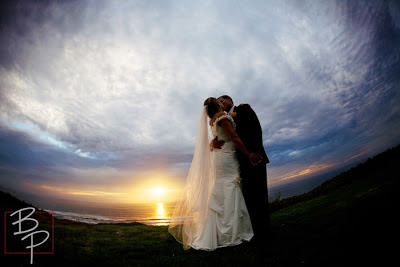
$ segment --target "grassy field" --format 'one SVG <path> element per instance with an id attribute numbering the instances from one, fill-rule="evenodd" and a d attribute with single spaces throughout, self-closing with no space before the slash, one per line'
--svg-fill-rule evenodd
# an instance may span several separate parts
<path id="1" fill-rule="evenodd" d="M 179 243 L 168 234 L 167 227 L 159 226 L 148 226 L 136 223 L 126 224 L 105 224 L 91 225 L 61 220 L 55 220 L 54 239 L 55 251 L 54 255 L 34 255 L 34 266 L 257 266 L 360 266 L 366 264 L 385 266 L 395 258 L 393 242 L 397 242 L 395 219 L 398 207 L 394 205 L 399 189 L 399 174 L 397 167 L 400 157 L 400 146 L 381 154 L 350 170 L 331 179 L 312 191 L 302 195 L 273 202 L 271 216 L 273 236 L 267 245 L 261 258 L 257 256 L 254 246 L 248 243 L 233 247 L 220 249 L 212 252 L 206 252 L 191 250 L 184 251 Z M 29 255 L 5 255 L 1 253 L 1 266 L 29 266 Z M 2 215 L 4 210 L 14 210 L 28 205 L 5 193 L 0 193 Z"/>

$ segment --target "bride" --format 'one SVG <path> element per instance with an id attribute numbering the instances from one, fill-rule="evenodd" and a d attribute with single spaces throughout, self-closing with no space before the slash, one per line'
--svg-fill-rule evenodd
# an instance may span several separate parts
<path id="1" fill-rule="evenodd" d="M 195 151 L 186 181 L 183 197 L 177 204 L 169 226 L 169 233 L 174 236 L 176 240 L 183 244 L 184 249 L 194 248 L 200 250 L 214 250 L 218 248 L 237 245 L 245 241 L 250 241 L 253 236 L 253 232 L 250 219 L 240 187 L 239 166 L 235 151 L 238 150 L 249 157 L 250 163 L 255 164 L 259 160 L 257 154 L 249 153 L 235 131 L 235 124 L 231 116 L 226 114 L 216 98 L 209 97 L 204 103 L 204 108 L 199 123 Z M 222 149 L 211 150 L 210 146 L 209 131 L 207 121 L 209 116 L 209 122 L 213 136 L 225 142 Z"/>

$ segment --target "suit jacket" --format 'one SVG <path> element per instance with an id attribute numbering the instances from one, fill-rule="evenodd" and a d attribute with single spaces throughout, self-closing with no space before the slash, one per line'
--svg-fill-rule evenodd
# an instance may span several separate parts
<path id="1" fill-rule="evenodd" d="M 236 107 L 235 106 L 233 111 L 236 114 L 231 114 L 236 124 L 236 131 L 239 136 L 249 152 L 260 153 L 263 157 L 263 163 L 266 164 L 270 162 L 264 148 L 263 144 L 262 135 L 262 129 L 259 121 L 257 116 L 252 108 L 248 104 L 244 104 Z M 247 168 L 251 168 L 251 166 L 247 158 L 246 158 L 238 152 L 238 158 L 242 171 Z"/>

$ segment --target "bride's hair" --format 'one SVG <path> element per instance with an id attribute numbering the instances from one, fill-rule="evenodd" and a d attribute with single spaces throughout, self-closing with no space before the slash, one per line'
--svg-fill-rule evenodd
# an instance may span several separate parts
<path id="1" fill-rule="evenodd" d="M 210 118 L 213 118 L 214 115 L 220 111 L 220 106 L 217 99 L 213 97 L 209 97 L 204 101 L 204 105 L 206 108 L 207 113 Z"/>

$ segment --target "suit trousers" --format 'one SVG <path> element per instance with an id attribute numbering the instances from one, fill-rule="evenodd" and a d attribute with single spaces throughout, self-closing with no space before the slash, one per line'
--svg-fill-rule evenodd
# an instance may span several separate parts
<path id="1" fill-rule="evenodd" d="M 254 238 L 256 242 L 260 242 L 267 241 L 270 236 L 270 215 L 268 198 L 267 177 L 267 171 L 265 163 L 255 167 L 247 167 L 245 170 L 241 169 L 242 186 L 242 191 L 250 217 L 254 233 Z"/>

